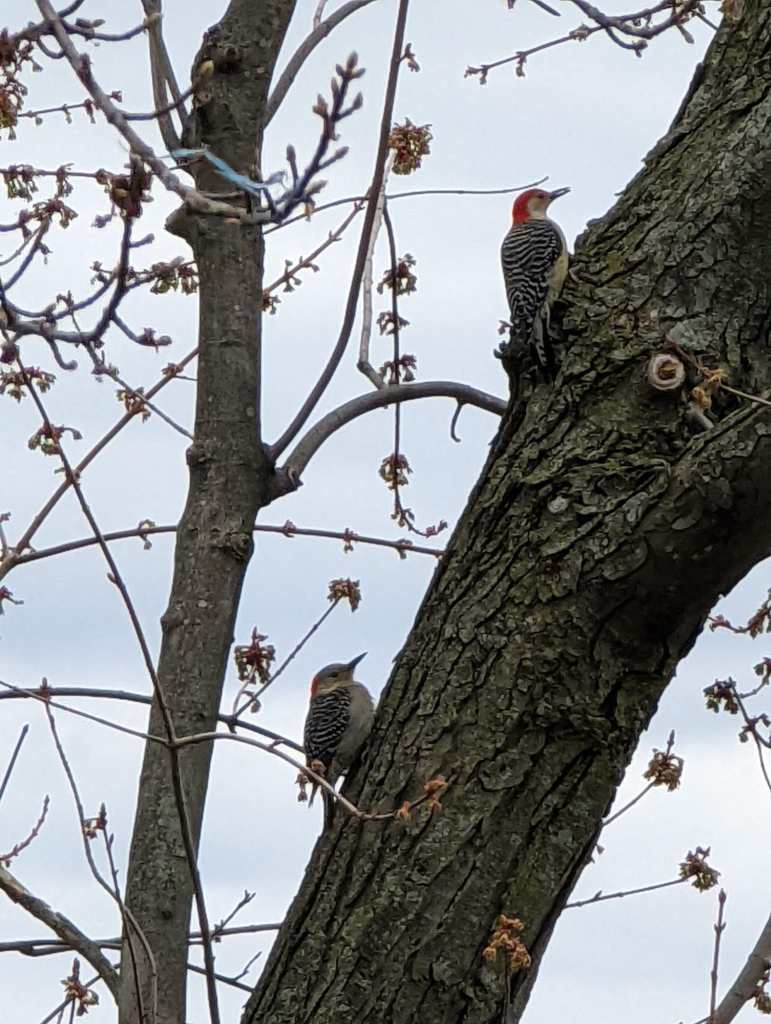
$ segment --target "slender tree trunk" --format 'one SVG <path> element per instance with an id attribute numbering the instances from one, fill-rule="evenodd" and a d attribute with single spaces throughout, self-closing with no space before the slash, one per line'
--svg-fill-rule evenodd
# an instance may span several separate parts
<path id="1" fill-rule="evenodd" d="M 508 1024 L 519 1020 L 550 934 L 592 846 L 630 757 L 680 659 L 689 651 L 715 601 L 771 550 L 771 410 L 721 392 L 713 403 L 714 428 L 697 434 L 685 417 L 691 389 L 700 378 L 691 368 L 685 391 L 658 393 L 645 381 L 648 358 L 666 349 L 666 334 L 687 347 L 708 367 L 730 370 L 730 385 L 757 394 L 769 394 L 768 333 L 771 313 L 771 11 L 766 0 L 746 0 L 740 21 L 722 26 L 680 115 L 614 210 L 580 240 L 561 320 L 567 349 L 557 385 L 537 387 L 522 419 L 510 413 L 430 588 L 379 707 L 373 738 L 345 792 L 364 809 L 392 809 L 420 795 L 425 782 L 441 774 L 450 781 L 439 812 L 415 809 L 411 821 L 362 824 L 341 815 L 322 837 L 243 1019 L 245 1024 L 482 1024 L 504 1019 L 504 967 L 482 957 L 500 912 L 522 920 L 535 967 L 512 977 Z"/>
<path id="2" fill-rule="evenodd" d="M 200 299 L 198 378 L 194 440 L 188 452 L 190 482 L 186 507 L 178 528 L 172 591 L 162 623 L 163 634 L 158 674 L 178 736 L 214 729 L 243 580 L 253 548 L 252 529 L 258 510 L 269 502 L 272 473 L 260 438 L 259 415 L 261 296 L 264 246 L 259 228 L 179 211 L 171 220 L 169 228 L 190 242 L 200 272 Z M 142 942 L 124 943 L 120 1019 L 123 1024 L 135 1024 L 140 1018 L 132 959 L 140 978 L 141 1008 L 149 1021 L 153 1002 L 153 975 L 157 985 L 157 1024 L 182 1024 L 185 1020 L 187 938 L 192 886 L 172 780 L 169 750 L 150 742 L 145 750 L 128 874 L 126 904 L 152 949 L 154 965 L 144 956 Z M 294 0 L 233 0 L 222 22 L 208 32 L 194 68 L 214 62 L 198 100 L 189 144 L 206 145 L 242 174 L 252 170 L 261 141 L 269 79 L 294 6 Z M 197 849 L 212 752 L 211 745 L 199 745 L 180 754 L 180 769 L 193 842 Z M 156 700 L 150 716 L 149 733 L 165 738 L 164 722 Z M 203 167 L 198 172 L 208 190 L 227 188 Z"/>

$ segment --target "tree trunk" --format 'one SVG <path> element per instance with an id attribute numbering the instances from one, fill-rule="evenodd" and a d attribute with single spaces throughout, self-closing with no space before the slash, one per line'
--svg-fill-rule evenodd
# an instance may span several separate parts
<path id="1" fill-rule="evenodd" d="M 503 967 L 482 958 L 499 914 L 522 918 L 535 967 L 512 976 L 507 1022 L 519 1020 L 551 931 L 588 857 L 622 774 L 678 662 L 690 650 L 714 602 L 771 550 L 771 410 L 720 391 L 713 403 L 714 428 L 697 434 L 685 417 L 691 389 L 701 378 L 692 368 L 684 392 L 657 392 L 646 382 L 646 363 L 671 337 L 711 368 L 725 367 L 732 386 L 757 394 L 769 394 L 768 333 L 771 314 L 771 10 L 765 0 L 746 0 L 740 21 L 722 26 L 679 117 L 613 211 L 581 238 L 561 313 L 565 352 L 558 384 L 537 386 L 522 418 L 511 411 L 439 568 L 380 704 L 372 740 L 345 791 L 362 809 L 392 809 L 421 794 L 424 783 L 441 774 L 450 782 L 438 813 L 419 807 L 407 823 L 359 823 L 340 814 L 321 839 L 243 1019 L 245 1024 L 481 1024 L 505 1019 Z"/>
<path id="2" fill-rule="evenodd" d="M 198 382 L 194 440 L 188 452 L 190 480 L 187 502 L 177 533 L 174 573 L 168 608 L 162 620 L 163 634 L 158 673 L 177 736 L 214 730 L 243 579 L 253 550 L 252 529 L 258 510 L 269 502 L 272 473 L 260 438 L 259 411 L 261 294 L 264 249 L 260 229 L 177 211 L 169 228 L 189 241 L 198 264 L 200 283 Z M 126 904 L 154 953 L 154 971 L 136 937 L 122 952 L 120 1024 L 137 1024 L 141 1009 L 148 1021 L 153 1004 L 153 973 L 157 984 L 157 1024 L 180 1024 L 184 1022 L 188 925 L 193 890 L 172 779 L 170 751 L 157 743 L 148 743 L 143 763 L 127 881 Z M 206 145 L 242 174 L 252 170 L 261 141 L 267 92 L 275 60 L 294 6 L 293 0 L 233 0 L 222 22 L 208 32 L 194 68 L 211 59 L 214 68 L 205 80 L 207 97 L 196 107 L 190 145 Z M 212 751 L 211 745 L 198 745 L 179 754 L 180 770 L 194 846 L 198 845 Z M 149 734 L 166 737 L 163 717 L 156 700 L 150 716 Z M 204 166 L 198 172 L 204 188 L 227 190 Z M 141 989 L 141 1007 L 136 996 L 134 959 Z"/>

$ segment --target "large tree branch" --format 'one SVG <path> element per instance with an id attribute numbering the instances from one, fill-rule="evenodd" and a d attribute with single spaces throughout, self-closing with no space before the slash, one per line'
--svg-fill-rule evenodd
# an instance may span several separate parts
<path id="1" fill-rule="evenodd" d="M 525 406 L 508 412 L 471 500 L 451 539 L 380 702 L 372 736 L 342 790 L 357 806 L 393 805 L 419 791 L 425 780 L 442 774 L 452 781 L 434 821 L 370 827 L 340 820 L 323 834 L 245 1014 L 243 1024 L 483 1024 L 520 1019 L 550 934 L 587 859 L 623 772 L 680 659 L 689 651 L 715 601 L 771 550 L 771 410 L 719 392 L 712 400 L 713 429 L 696 436 L 686 418 L 691 390 L 701 378 L 689 365 L 683 393 L 654 391 L 644 373 L 651 355 L 666 349 L 667 336 L 698 355 L 702 366 L 731 369 L 731 386 L 757 396 L 771 389 L 767 331 L 771 316 L 768 243 L 771 227 L 771 10 L 765 0 L 745 0 L 741 19 L 720 29 L 688 106 L 610 214 L 579 241 L 572 275 L 552 324 L 564 337 L 562 368 L 556 384 L 535 385 Z M 504 970 L 482 957 L 500 913 L 522 919 L 534 966 L 505 980 Z"/>
<path id="2" fill-rule="evenodd" d="M 354 398 L 326 415 L 313 426 L 297 444 L 277 473 L 277 485 L 284 490 L 292 490 L 296 488 L 302 474 L 313 456 L 330 436 L 345 425 L 373 410 L 405 402 L 435 397 L 453 398 L 460 406 L 468 404 L 500 416 L 506 412 L 507 401 L 464 384 L 445 381 L 430 381 L 417 383 L 393 385 Z"/>
<path id="3" fill-rule="evenodd" d="M 66 946 L 83 956 L 97 972 L 117 1002 L 119 987 L 119 975 L 101 952 L 99 945 L 88 938 L 64 916 L 52 910 L 50 906 L 27 890 L 4 868 L 0 866 L 0 888 L 11 900 L 53 931 Z"/>

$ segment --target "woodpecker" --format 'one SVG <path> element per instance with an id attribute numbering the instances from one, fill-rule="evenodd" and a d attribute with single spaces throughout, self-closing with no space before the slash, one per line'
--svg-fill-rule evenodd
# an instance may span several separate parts
<path id="1" fill-rule="evenodd" d="M 322 668 L 314 677 L 311 686 L 310 704 L 304 727 L 304 743 L 307 766 L 314 770 L 314 761 L 323 765 L 323 777 L 333 786 L 340 775 L 345 773 L 354 761 L 370 732 L 374 719 L 374 707 L 372 697 L 365 687 L 354 680 L 354 669 L 365 656 L 366 652 L 346 664 L 335 663 Z M 323 792 L 325 807 L 325 825 L 329 824 L 333 811 L 333 800 L 327 792 Z M 319 785 L 313 783 L 309 805 L 311 806 Z"/>
<path id="2" fill-rule="evenodd" d="M 548 208 L 554 200 L 569 192 L 569 187 L 549 192 L 536 188 L 526 191 L 517 197 L 512 209 L 513 223 L 502 244 L 501 255 L 503 273 L 510 310 L 511 325 L 509 351 L 516 360 L 528 352 L 535 363 L 553 377 L 555 372 L 553 352 L 548 338 L 550 310 L 560 293 L 568 268 L 568 254 L 566 240 L 560 228 L 547 215 Z"/>

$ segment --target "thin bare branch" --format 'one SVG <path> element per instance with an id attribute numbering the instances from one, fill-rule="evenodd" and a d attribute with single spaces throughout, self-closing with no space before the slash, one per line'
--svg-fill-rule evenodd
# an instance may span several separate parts
<path id="1" fill-rule="evenodd" d="M 291 521 L 281 525 L 257 524 L 252 528 L 255 532 L 281 535 L 290 538 L 299 536 L 338 540 L 343 542 L 345 551 L 353 550 L 353 545 L 358 543 L 394 549 L 403 557 L 407 553 L 414 553 L 431 555 L 438 558 L 444 553 L 442 549 L 416 545 L 401 538 L 394 540 L 361 535 L 351 530 L 335 531 L 296 527 Z M 17 566 L 96 545 L 98 541 L 92 536 L 42 549 L 29 551 L 14 557 L 13 565 Z M 139 538 L 143 540 L 151 535 L 176 533 L 177 525 L 141 525 L 132 529 L 105 533 L 102 538 L 107 542 Z"/>
<path id="2" fill-rule="evenodd" d="M 303 64 L 316 47 L 329 35 L 334 28 L 350 15 L 374 1 L 372 0 L 349 0 L 324 21 L 316 25 L 315 17 L 313 31 L 307 36 L 290 59 L 272 91 L 266 104 L 265 125 L 269 123 L 282 103 Z M 319 5 L 321 9 L 323 14 L 323 6 Z"/>
<path id="3" fill-rule="evenodd" d="M 466 68 L 465 77 L 477 76 L 481 84 L 485 84 L 490 71 L 516 61 L 518 77 L 524 76 L 524 67 L 528 58 L 534 54 L 561 44 L 572 41 L 582 42 L 598 32 L 604 32 L 615 44 L 640 56 L 652 39 L 674 28 L 679 30 L 687 42 L 692 43 L 693 39 L 684 26 L 690 19 L 700 15 L 701 0 L 664 0 L 655 6 L 628 14 L 614 16 L 606 14 L 585 0 L 570 0 L 582 13 L 592 21 L 593 25 L 581 24 L 575 29 L 563 36 L 518 52 L 501 60 Z M 656 22 L 656 15 L 667 13 L 667 17 L 662 21 Z M 634 40 L 629 43 L 623 37 Z"/>
<path id="4" fill-rule="evenodd" d="M 375 216 L 366 255 L 362 284 L 362 324 L 357 367 L 372 383 L 378 389 L 385 388 L 385 382 L 372 365 L 369 359 L 373 317 L 372 299 L 374 251 L 383 217 L 386 199 L 385 194 L 388 178 L 393 165 L 394 155 L 392 151 L 388 158 L 375 210 Z"/>
<path id="5" fill-rule="evenodd" d="M 52 910 L 50 906 L 27 890 L 4 868 L 0 865 L 0 889 L 14 902 L 54 932 L 62 941 L 88 961 L 105 983 L 117 1002 L 119 983 L 118 974 L 101 952 L 97 944 L 92 941 L 64 916 Z"/>
<path id="6" fill-rule="evenodd" d="M 0 863 L 5 862 L 9 862 L 30 845 L 38 835 L 45 821 L 49 807 L 50 799 L 48 795 L 46 795 L 40 815 L 35 825 L 25 839 L 16 844 L 10 852 L 6 854 L 0 854 Z"/>
<path id="7" fill-rule="evenodd" d="M 472 405 L 499 416 L 503 415 L 507 407 L 507 401 L 464 384 L 445 381 L 433 381 L 389 386 L 383 389 L 358 396 L 322 417 L 303 437 L 297 444 L 278 473 L 283 478 L 285 487 L 290 490 L 295 489 L 310 460 L 328 438 L 339 429 L 353 420 L 374 410 L 397 403 L 435 397 L 451 398 L 460 403 Z M 274 458 L 282 450 L 280 441 L 269 449 L 269 455 Z"/>
<path id="8" fill-rule="evenodd" d="M 757 941 L 744 966 L 714 1012 L 714 1019 L 710 1024 L 731 1024 L 743 1008 L 755 995 L 759 985 L 771 964 L 771 915 L 760 933 Z"/>
<path id="9" fill-rule="evenodd" d="M 49 702 L 44 702 L 45 709 L 49 726 L 57 753 L 69 785 L 75 804 L 78 817 L 78 826 L 80 837 L 84 847 L 85 856 L 92 874 L 97 883 L 115 900 L 116 895 L 109 883 L 105 880 L 98 868 L 94 859 L 86 832 L 86 817 L 76 782 L 61 742 Z"/>
<path id="10" fill-rule="evenodd" d="M 253 682 L 253 677 L 244 684 L 236 695 L 233 705 L 233 719 L 238 720 L 241 714 L 249 708 L 255 705 L 259 706 L 259 701 L 266 690 L 284 671 L 305 645 L 331 614 L 342 599 L 338 597 L 324 612 L 321 616 L 310 628 L 283 662 L 261 687 L 258 692 L 248 698 L 241 707 L 238 707 L 238 699 Z"/>
<path id="11" fill-rule="evenodd" d="M 13 771 L 14 767 L 22 746 L 29 730 L 29 725 L 25 724 L 22 729 L 18 738 L 2 781 L 0 784 L 0 800 L 1 802 Z"/>
<path id="12" fill-rule="evenodd" d="M 213 976 L 216 981 L 239 989 L 246 992 L 251 993 L 254 987 L 242 983 L 236 979 L 225 976 L 218 973 L 214 972 Z M 207 973 L 205 968 L 192 964 L 188 962 L 187 969 L 192 972 L 204 975 Z"/>
<path id="13" fill-rule="evenodd" d="M 618 811 L 608 818 L 603 823 L 603 829 L 616 820 L 623 814 L 639 802 L 657 783 L 651 782 L 646 786 L 631 800 Z"/>
<path id="14" fill-rule="evenodd" d="M 294 290 L 292 286 L 293 280 L 302 269 L 319 269 L 314 267 L 314 261 L 331 245 L 340 240 L 346 229 L 365 205 L 363 200 L 356 203 L 353 210 L 335 231 L 329 233 L 328 237 L 307 257 L 301 257 L 295 265 L 288 264 L 283 274 L 271 284 L 263 289 L 263 297 L 270 294 L 283 285 L 287 285 L 286 291 Z"/>
<path id="15" fill-rule="evenodd" d="M 148 39 L 153 95 L 159 127 L 164 144 L 169 152 L 178 149 L 181 144 L 180 136 L 175 129 L 171 116 L 172 111 L 176 111 L 184 128 L 188 117 L 183 101 L 193 92 L 191 88 L 183 96 L 180 92 L 162 33 L 161 0 L 142 0 L 143 7 L 148 23 Z"/>
<path id="16" fill-rule="evenodd" d="M 317 29 L 320 25 L 324 10 L 327 4 L 328 0 L 318 0 L 317 6 L 312 19 L 312 25 L 313 29 Z"/>
<path id="17" fill-rule="evenodd" d="M 7 692 L 0 694 L 0 699 L 9 699 L 13 697 L 20 697 L 29 698 L 48 704 L 54 708 L 125 734 L 144 740 L 149 740 L 166 745 L 165 740 L 100 717 L 59 703 L 51 699 L 52 688 L 32 690 L 20 688 L 0 679 L 0 687 L 4 687 Z"/>
<path id="18" fill-rule="evenodd" d="M 21 556 L 29 547 L 32 539 L 55 506 L 72 484 L 68 476 L 35 517 L 8 557 L 0 563 L 0 581 L 16 563 L 16 558 Z M 79 479 L 87 466 L 140 411 L 138 408 L 125 414 L 88 452 L 74 468 L 74 473 Z M 195 348 L 178 363 L 173 365 L 173 372 L 164 373 L 160 380 L 147 391 L 144 397 L 148 399 L 153 397 L 172 380 L 176 377 L 181 370 L 197 356 L 199 349 Z"/>
<path id="19" fill-rule="evenodd" d="M 64 941 L 57 939 L 35 939 L 31 940 L 19 940 L 0 942 L 0 953 L 9 952 L 14 952 L 33 958 L 63 953 L 72 951 L 72 947 Z M 280 930 L 281 922 L 274 923 L 256 924 L 230 928 L 216 929 L 216 939 L 238 935 L 254 934 Z M 121 946 L 121 938 L 117 936 L 110 938 L 94 940 L 95 945 L 102 949 L 119 950 Z M 201 940 L 200 932 L 192 932 L 188 938 L 191 945 L 200 944 Z"/>
<path id="20" fill-rule="evenodd" d="M 150 705 L 152 701 L 151 696 L 123 691 L 115 691 L 75 687 L 48 687 L 44 694 L 39 690 L 24 689 L 0 680 L 0 686 L 5 687 L 5 692 L 0 692 L 0 700 L 32 698 L 41 702 L 49 702 L 51 707 L 79 716 L 140 739 L 159 742 L 165 745 L 165 740 L 118 724 L 58 703 L 54 698 L 61 697 L 69 697 L 114 700 Z M 304 749 L 292 740 L 272 731 L 245 721 L 235 722 L 233 715 L 219 714 L 217 719 L 229 728 L 236 726 L 264 737 L 274 744 L 284 745 L 302 754 Z"/>
<path id="21" fill-rule="evenodd" d="M 111 874 L 113 894 L 119 908 L 124 931 L 127 939 L 140 1021 L 144 1020 L 142 993 L 138 970 L 138 961 L 135 943 L 135 937 L 141 942 L 150 967 L 152 999 L 153 1003 L 152 1024 L 156 1024 L 158 1017 L 158 989 L 157 966 L 153 951 L 147 938 L 133 915 L 126 907 L 121 892 L 113 852 L 114 835 L 107 835 L 106 826 L 106 811 L 102 833 Z"/>
<path id="22" fill-rule="evenodd" d="M 250 893 L 245 890 L 244 895 L 229 915 L 216 925 L 212 930 L 212 939 L 215 940 L 221 936 L 225 928 L 245 906 L 249 904 L 254 899 L 255 893 Z"/>
<path id="23" fill-rule="evenodd" d="M 369 241 L 375 216 L 376 205 L 384 174 L 397 84 L 404 44 L 404 37 L 409 0 L 400 0 L 380 128 L 380 135 L 373 177 L 368 194 L 367 206 L 340 334 L 332 353 L 318 380 L 293 420 L 273 447 L 271 455 L 274 459 L 283 452 L 302 429 L 329 385 L 345 353 L 353 327 Z"/>
<path id="24" fill-rule="evenodd" d="M 725 891 L 721 889 L 719 893 L 718 900 L 719 907 L 718 912 L 718 920 L 714 927 L 715 935 L 715 939 L 713 959 L 713 964 L 710 976 L 710 1007 L 709 1024 L 715 1024 L 715 1016 L 717 1000 L 718 969 L 721 939 L 725 926 L 723 919 L 726 896 Z"/>
<path id="25" fill-rule="evenodd" d="M 582 907 L 604 901 L 657 890 L 688 882 L 688 877 L 680 877 L 673 880 L 631 890 L 617 892 L 609 894 L 605 894 L 598 892 L 594 897 L 587 899 L 566 904 L 563 909 L 568 909 Z"/>

